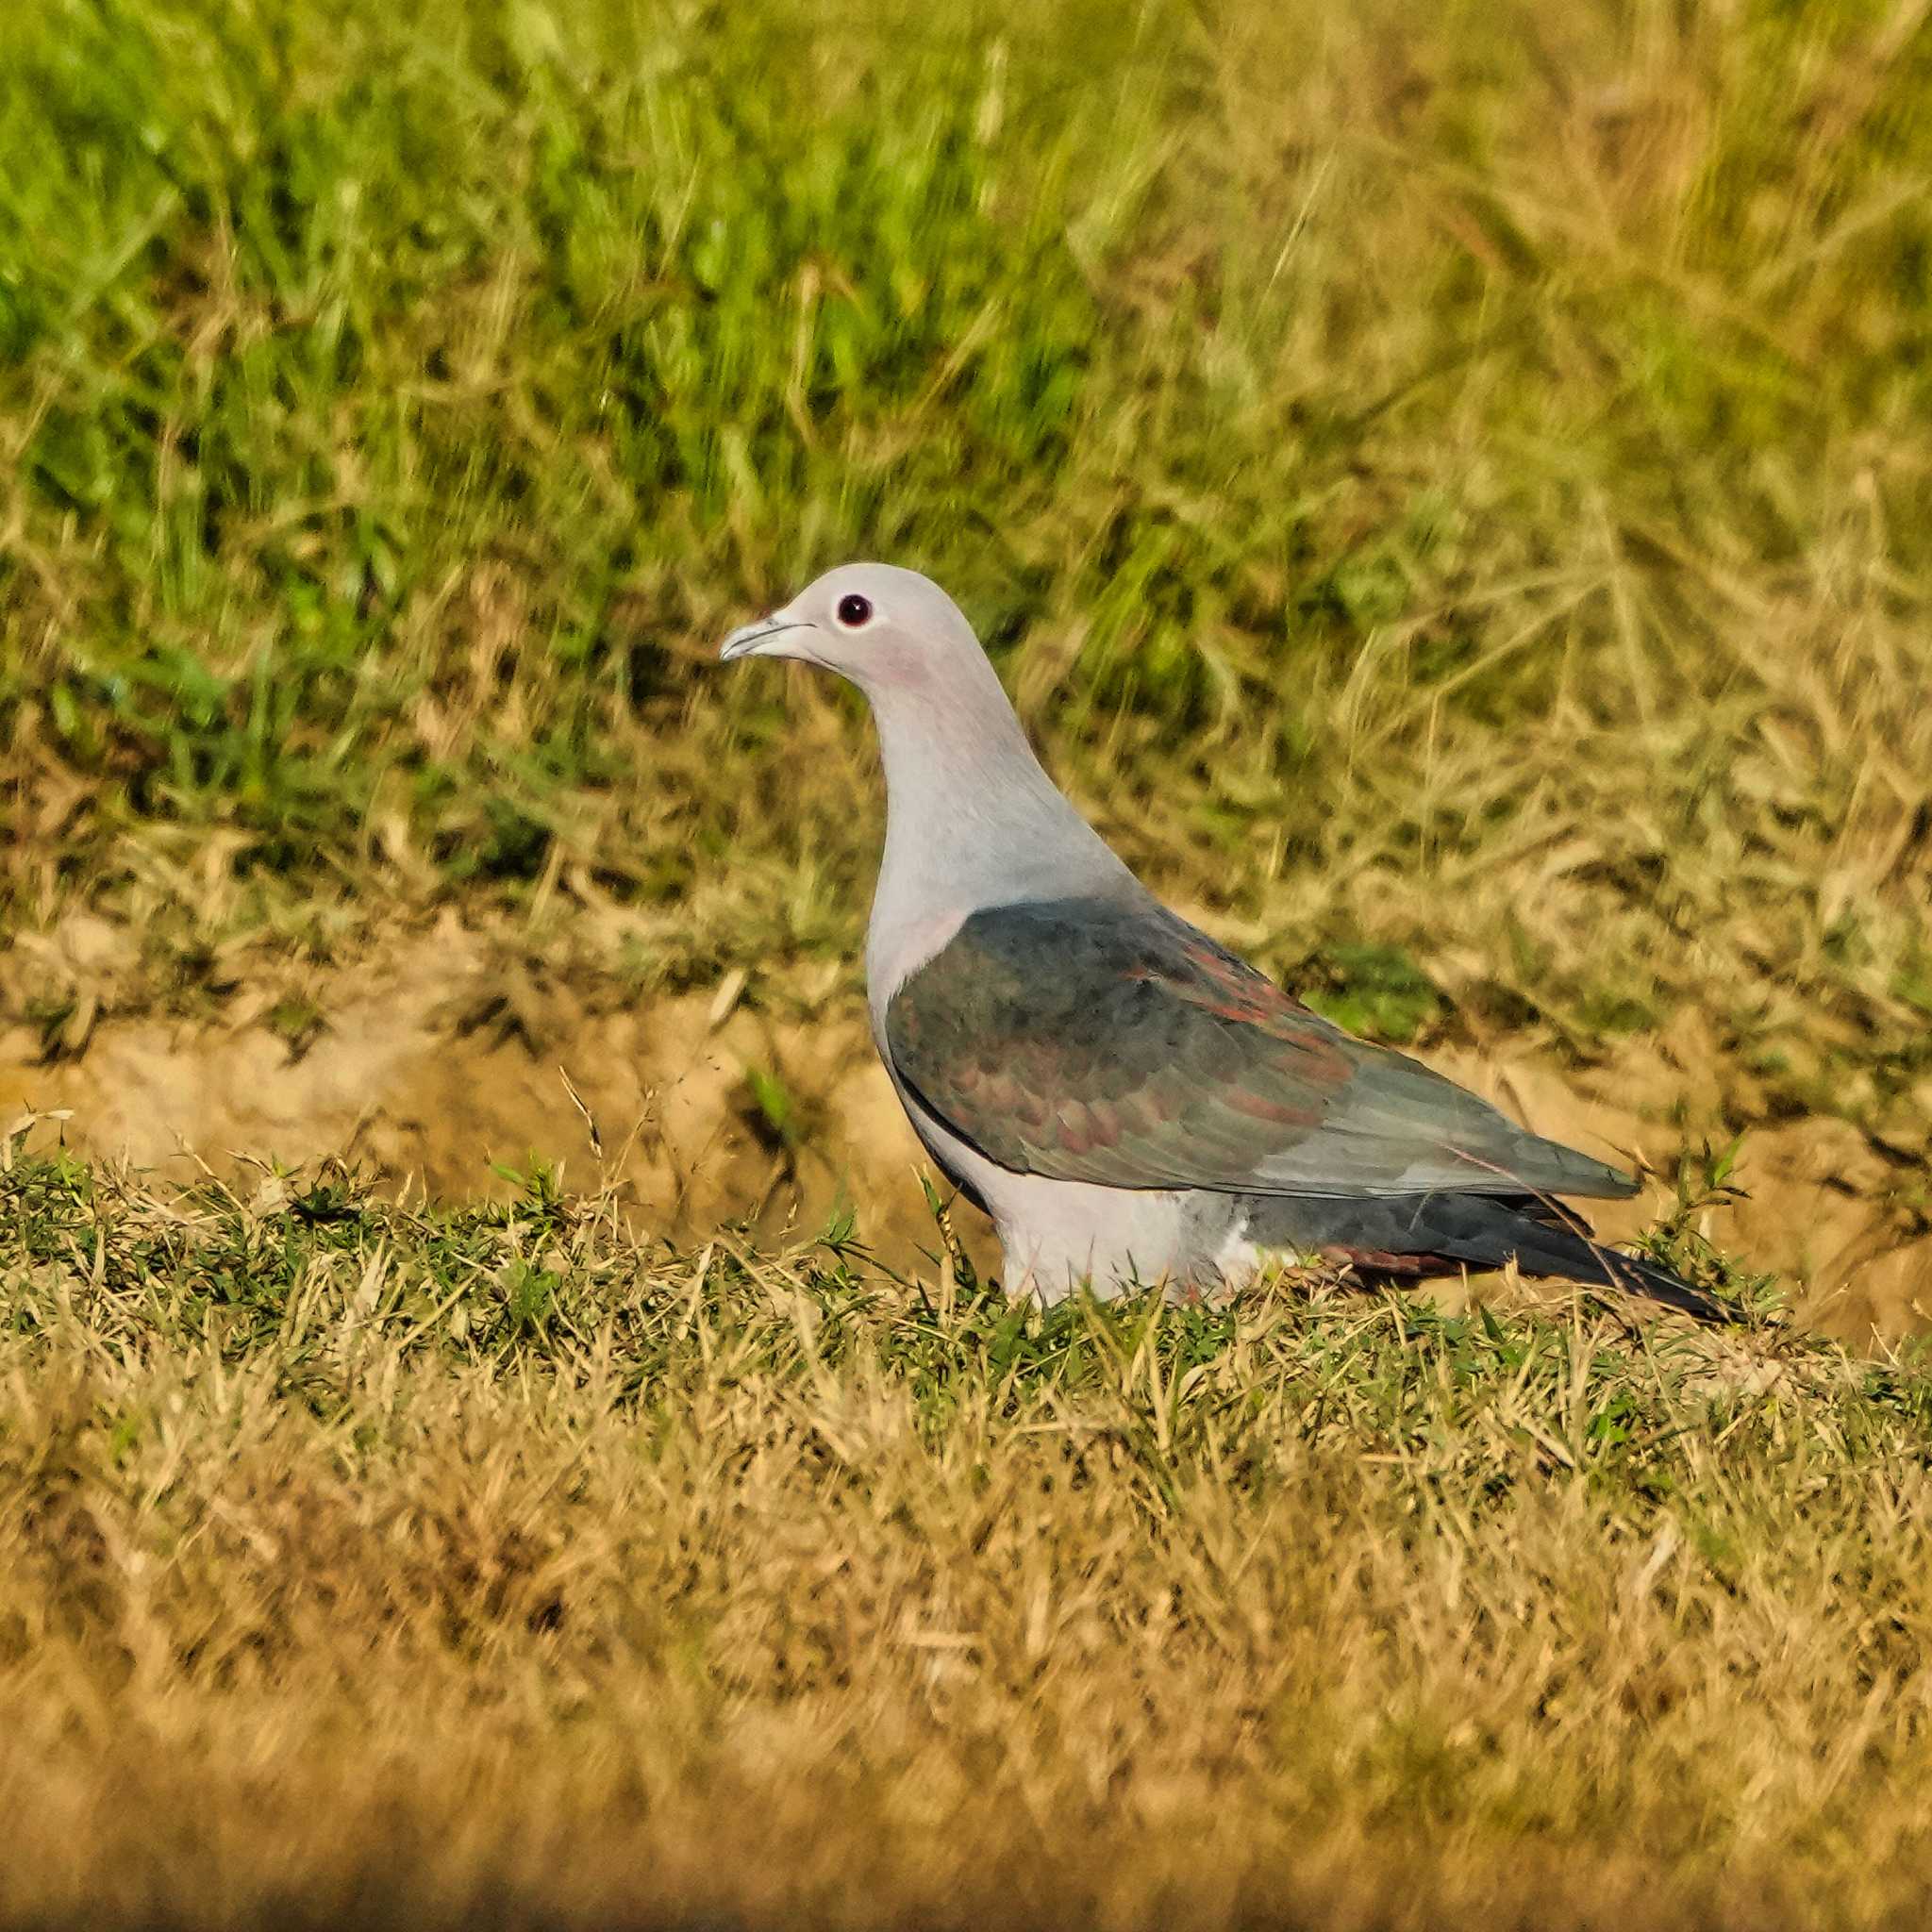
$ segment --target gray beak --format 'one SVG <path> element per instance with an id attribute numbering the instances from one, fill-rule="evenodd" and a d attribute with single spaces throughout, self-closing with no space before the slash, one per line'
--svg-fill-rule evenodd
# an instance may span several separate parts
<path id="1" fill-rule="evenodd" d="M 731 661 L 752 656 L 771 655 L 770 641 L 786 632 L 813 626 L 801 622 L 770 617 L 740 628 L 727 637 L 720 652 L 721 661 Z"/>

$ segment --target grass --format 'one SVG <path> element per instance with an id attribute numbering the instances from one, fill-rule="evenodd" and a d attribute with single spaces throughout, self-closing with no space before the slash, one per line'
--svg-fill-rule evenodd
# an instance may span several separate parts
<path id="1" fill-rule="evenodd" d="M 219 1004 L 223 947 L 325 958 L 437 904 L 537 923 L 608 913 L 598 969 L 644 990 L 711 979 L 732 966 L 852 958 L 870 863 L 870 754 L 849 701 L 799 679 L 713 671 L 716 637 L 831 560 L 867 552 L 929 567 L 967 603 L 1059 770 L 1145 872 L 1300 978 L 1392 948 L 1475 1025 L 1537 1026 L 1575 1054 L 1699 1011 L 1737 1124 L 1825 1109 L 1908 1148 L 1932 1134 L 1927 675 L 1928 47 L 1911 7 L 1480 8 L 1182 7 L 924 9 L 345 1 L 31 0 L 8 9 L 0 74 L 0 791 L 8 823 L 0 921 L 40 930 L 82 906 L 137 922 L 152 956 L 144 998 Z"/>
<path id="2" fill-rule="evenodd" d="M 1916 1924 L 1932 1826 L 1926 1459 L 1932 1385 L 1918 1356 L 1866 1362 L 1774 1326 L 1713 1336 L 1670 1321 L 1637 1328 L 1588 1303 L 1445 1318 L 1424 1305 L 1290 1283 L 1233 1312 L 1081 1304 L 1042 1318 L 941 1270 L 891 1278 L 839 1237 L 754 1257 L 728 1237 L 679 1254 L 535 1174 L 513 1203 L 437 1212 L 369 1199 L 337 1175 L 176 1192 L 16 1151 L 0 1187 L 0 1708 L 12 1747 L 0 1761 L 9 1840 L 0 1906 L 8 1924 L 639 1924 L 1815 1927 Z"/>
<path id="3" fill-rule="evenodd" d="M 361 1105 L 344 1015 L 453 1003 L 419 1031 L 504 1027 L 408 1105 L 432 1120 L 477 1069 L 554 1097 L 551 1011 L 680 1013 L 702 1048 L 733 1011 L 856 1039 L 858 953 L 878 821 L 870 740 L 850 694 L 767 666 L 720 672 L 716 640 L 834 560 L 872 554 L 933 571 L 970 610 L 1055 771 L 1148 880 L 1347 1024 L 1385 1039 L 1605 1067 L 1691 1143 L 1838 1116 L 1824 1181 L 1874 1162 L 1873 1255 L 1932 1234 L 1932 37 L 1914 0 L 1454 5 L 776 0 L 16 0 L 0 10 L 0 1077 L 54 1085 L 92 1054 L 108 1104 L 150 1105 L 127 1068 L 334 1069 L 302 1090 Z M 759 1250 L 732 1228 L 675 1246 L 662 1201 L 572 1196 L 536 1167 L 495 1207 L 376 1199 L 343 1169 L 279 1170 L 267 1144 L 187 1193 L 9 1137 L 0 1150 L 0 1919 L 22 1925 L 443 1924 L 1907 1927 L 1926 1916 L 1929 1378 L 1916 1349 L 1856 1357 L 1768 1319 L 1776 1295 L 1707 1247 L 1699 1192 L 1651 1241 L 1753 1311 L 1727 1336 L 1568 1302 L 1440 1309 L 1290 1281 L 1236 1310 L 1015 1310 L 948 1265 L 889 1273 L 852 1233 Z M 840 1132 L 786 1041 L 747 1067 L 742 1108 L 774 1162 Z M 431 995 L 365 981 L 428 957 L 484 963 Z"/>

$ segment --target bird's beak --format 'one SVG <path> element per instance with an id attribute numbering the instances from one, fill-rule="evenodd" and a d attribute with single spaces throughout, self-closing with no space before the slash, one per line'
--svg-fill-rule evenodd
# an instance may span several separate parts
<path id="1" fill-rule="evenodd" d="M 720 653 L 721 660 L 727 661 L 757 656 L 787 655 L 782 648 L 774 649 L 772 641 L 787 632 L 813 627 L 803 622 L 775 615 L 737 629 L 725 640 Z"/>

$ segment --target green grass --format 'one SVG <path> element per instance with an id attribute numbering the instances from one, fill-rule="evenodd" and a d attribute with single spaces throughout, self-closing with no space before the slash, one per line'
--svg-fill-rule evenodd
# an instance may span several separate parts
<path id="1" fill-rule="evenodd" d="M 515 5 L 23 0 L 0 29 L 0 746 L 7 924 L 36 927 L 86 902 L 141 921 L 164 991 L 238 934 L 324 955 L 398 908 L 617 906 L 630 924 L 608 966 L 645 987 L 851 947 L 865 899 L 867 751 L 850 703 L 770 673 L 717 674 L 716 637 L 831 560 L 867 553 L 929 567 L 956 590 L 1003 662 L 1054 763 L 1158 884 L 1216 908 L 1283 971 L 1340 945 L 1483 960 L 1456 989 L 1475 1017 L 1544 1024 L 1581 1051 L 1698 1004 L 1737 1067 L 1740 1113 L 1828 1108 L 1910 1144 L 1925 1128 L 1926 682 L 1932 142 L 1926 39 L 1874 7 L 1351 8 L 886 8 Z"/>
<path id="2" fill-rule="evenodd" d="M 1928 1846 L 1926 1476 L 1932 1387 L 1919 1354 L 1868 1362 L 1772 1326 L 1719 1335 L 1575 1304 L 1446 1318 L 1424 1305 L 1291 1281 L 1230 1311 L 1077 1304 L 1042 1317 L 933 1267 L 895 1278 L 837 1233 L 758 1257 L 728 1237 L 679 1253 L 538 1174 L 500 1207 L 427 1212 L 369 1198 L 338 1175 L 175 1191 L 11 1147 L 0 1186 L 0 1708 L 9 1855 L 0 1871 L 8 1924 L 632 1924 L 1849 1927 L 1912 1923 Z"/>

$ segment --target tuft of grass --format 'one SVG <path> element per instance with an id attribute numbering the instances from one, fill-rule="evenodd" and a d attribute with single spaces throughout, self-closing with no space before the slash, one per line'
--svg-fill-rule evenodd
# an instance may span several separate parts
<path id="1" fill-rule="evenodd" d="M 1291 1282 L 1227 1310 L 1080 1303 L 1043 1316 L 941 1269 L 900 1280 L 869 1264 L 849 1222 L 791 1251 L 672 1250 L 538 1169 L 499 1207 L 434 1212 L 370 1198 L 341 1172 L 183 1191 L 14 1149 L 0 1178 L 0 1714 L 16 1747 L 0 1757 L 9 1837 L 0 1910 L 12 1923 L 671 1924 L 1835 1927 L 1911 1922 L 1932 1838 L 1927 1502 L 1932 1383 L 1920 1352 L 1872 1362 L 1774 1328 L 1721 1336 L 1571 1304 L 1446 1317 L 1415 1303 Z"/>
<path id="2" fill-rule="evenodd" d="M 1424 1025 L 1438 1015 L 1441 1003 L 1440 991 L 1402 947 L 1358 943 L 1331 945 L 1313 962 L 1311 974 L 1296 976 L 1305 1000 L 1319 1012 L 1354 1032 L 1401 1045 L 1410 1044 Z"/>

